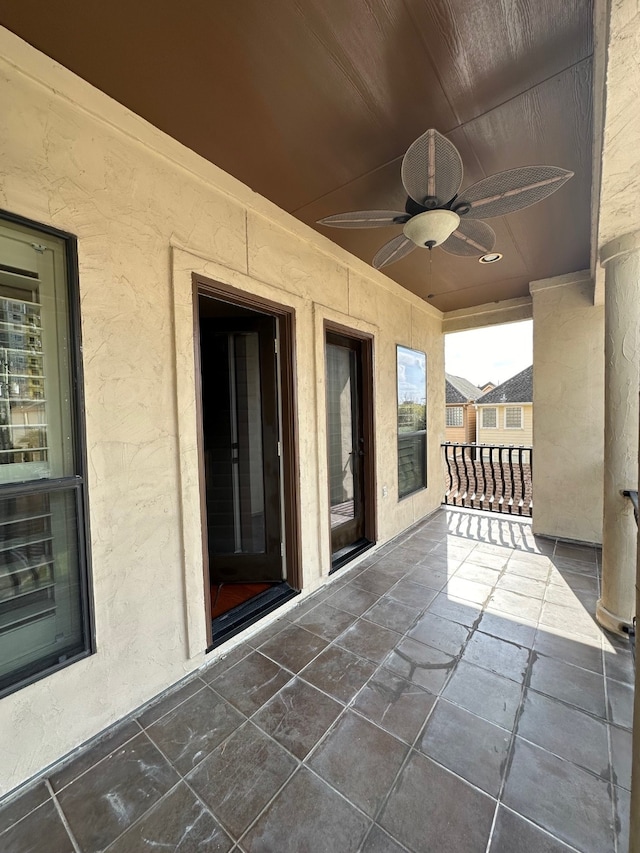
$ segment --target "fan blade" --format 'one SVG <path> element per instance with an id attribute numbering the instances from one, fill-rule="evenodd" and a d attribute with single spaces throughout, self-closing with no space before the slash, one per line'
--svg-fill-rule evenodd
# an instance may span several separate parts
<path id="1" fill-rule="evenodd" d="M 482 221 L 462 219 L 458 227 L 448 239 L 441 244 L 441 248 L 452 255 L 465 256 L 481 256 L 491 251 L 495 247 L 496 235 L 492 228 Z"/>
<path id="2" fill-rule="evenodd" d="M 529 166 L 502 172 L 491 176 L 473 185 L 462 192 L 456 204 L 470 204 L 470 209 L 464 218 L 490 218 L 507 214 L 530 206 L 548 197 L 572 177 L 574 173 L 555 166 Z"/>
<path id="3" fill-rule="evenodd" d="M 415 244 L 403 234 L 401 234 L 384 244 L 376 254 L 371 264 L 377 269 L 401 259 L 407 255 L 416 248 Z"/>
<path id="4" fill-rule="evenodd" d="M 429 129 L 411 144 L 403 158 L 401 172 L 403 185 L 409 196 L 421 205 L 428 199 L 437 199 L 437 206 L 447 203 L 456 195 L 461 185 L 463 174 L 462 160 L 456 147 L 435 129 Z"/>
<path id="5" fill-rule="evenodd" d="M 409 215 L 403 211 L 381 210 L 368 210 L 366 211 L 358 211 L 333 215 L 318 220 L 319 224 L 342 228 L 370 228 L 382 226 L 387 226 L 395 224 L 402 224 L 408 220 Z"/>

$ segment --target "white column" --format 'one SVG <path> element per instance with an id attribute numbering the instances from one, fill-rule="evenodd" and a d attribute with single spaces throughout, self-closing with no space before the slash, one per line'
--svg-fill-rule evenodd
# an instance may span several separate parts
<path id="1" fill-rule="evenodd" d="M 638 437 L 639 429 L 638 390 L 640 383 L 640 231 L 609 242 L 601 250 L 601 263 L 605 268 L 605 399 L 603 553 L 602 593 L 595 612 L 601 625 L 611 631 L 621 633 L 630 625 L 635 612 L 635 588 L 637 532 L 631 501 L 622 495 L 624 489 L 637 490 L 638 474 Z"/>

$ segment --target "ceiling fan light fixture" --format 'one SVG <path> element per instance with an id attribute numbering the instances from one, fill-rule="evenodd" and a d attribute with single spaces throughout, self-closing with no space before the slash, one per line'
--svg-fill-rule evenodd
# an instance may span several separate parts
<path id="1" fill-rule="evenodd" d="M 497 262 L 501 260 L 503 256 L 501 253 L 495 252 L 491 252 L 483 255 L 479 258 L 479 263 L 484 264 L 489 264 Z"/>
<path id="2" fill-rule="evenodd" d="M 438 209 L 424 212 L 413 217 L 404 225 L 403 230 L 404 235 L 419 247 L 429 247 L 438 246 L 450 237 L 460 223 L 460 218 L 454 211 Z"/>

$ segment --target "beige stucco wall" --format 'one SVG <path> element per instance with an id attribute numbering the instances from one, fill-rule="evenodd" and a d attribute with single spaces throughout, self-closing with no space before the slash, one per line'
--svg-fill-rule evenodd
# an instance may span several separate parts
<path id="1" fill-rule="evenodd" d="M 513 402 L 506 405 L 498 404 L 477 407 L 477 425 L 478 443 L 508 445 L 531 445 L 533 438 L 533 407 L 531 403 L 517 403 Z M 505 429 L 505 408 L 510 407 L 517 407 L 522 406 L 522 429 Z M 482 428 L 482 408 L 497 408 L 497 428 Z"/>
<path id="2" fill-rule="evenodd" d="M 534 531 L 541 534 L 588 542 L 602 542 L 604 414 L 604 307 L 593 305 L 593 284 L 588 272 L 532 283 L 533 310 L 534 388 Z"/>
<path id="3" fill-rule="evenodd" d="M 441 442 L 445 433 L 442 416 L 429 418 L 428 488 L 402 501 L 397 501 L 396 416 L 396 343 L 427 352 L 429 413 L 444 410 L 444 361 L 441 314 L 382 275 L 295 220 L 8 33 L 0 29 L 0 207 L 78 236 L 87 422 L 88 471 L 97 653 L 0 701 L 0 795 L 204 663 L 205 628 L 196 442 L 191 277 L 193 271 L 295 308 L 303 568 L 306 591 L 327 579 L 329 542 L 324 396 L 323 319 L 328 318 L 374 335 L 378 531 L 381 543 L 436 508 L 442 499 Z"/>

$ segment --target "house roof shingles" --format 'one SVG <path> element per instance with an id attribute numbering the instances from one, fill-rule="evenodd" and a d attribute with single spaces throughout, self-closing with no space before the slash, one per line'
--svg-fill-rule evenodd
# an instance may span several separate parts
<path id="1" fill-rule="evenodd" d="M 530 366 L 498 386 L 475 400 L 478 405 L 506 403 L 518 403 L 533 402 L 533 366 Z"/>
<path id="2" fill-rule="evenodd" d="M 445 373 L 446 383 L 446 404 L 461 404 L 476 400 L 482 393 L 481 389 L 477 387 L 464 378 Z"/>

